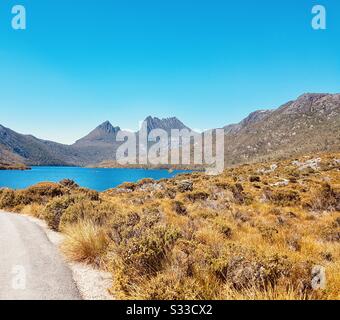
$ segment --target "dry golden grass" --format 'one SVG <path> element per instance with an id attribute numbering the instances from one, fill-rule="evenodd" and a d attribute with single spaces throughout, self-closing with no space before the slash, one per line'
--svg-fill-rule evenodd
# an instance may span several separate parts
<path id="1" fill-rule="evenodd" d="M 207 176 L 202 173 L 185 174 L 172 179 L 157 182 L 147 179 L 135 184 L 127 183 L 117 188 L 99 194 L 76 186 L 70 182 L 59 184 L 40 184 L 23 191 L 0 190 L 0 208 L 20 211 L 44 218 L 50 226 L 67 234 L 62 249 L 70 259 L 99 265 L 113 273 L 114 283 L 111 289 L 117 297 L 124 299 L 275 299 L 340 299 L 340 154 L 333 153 L 275 162 L 271 162 L 245 165 L 229 169 L 219 176 Z M 324 268 L 326 276 L 326 288 L 314 290 L 311 284 L 313 279 L 312 270 L 317 266 Z M 323 160 L 315 166 L 312 160 L 318 157 Z"/>
<path id="2" fill-rule="evenodd" d="M 309 293 L 309 294 L 301 292 L 301 290 L 295 288 L 289 285 L 289 280 L 287 280 L 285 285 L 282 286 L 278 285 L 275 287 L 269 287 L 265 290 L 260 290 L 255 287 L 246 288 L 241 291 L 237 291 L 227 286 L 224 288 L 221 295 L 227 300 L 310 300 L 317 299 L 317 293 Z"/>
<path id="3" fill-rule="evenodd" d="M 21 213 L 25 214 L 30 215 L 37 218 L 42 218 L 41 213 L 43 212 L 44 208 L 44 206 L 36 203 L 31 203 L 33 204 L 26 205 L 26 206 L 22 208 Z"/>
<path id="4" fill-rule="evenodd" d="M 69 259 L 73 261 L 91 263 L 95 264 L 100 265 L 108 244 L 108 238 L 103 229 L 97 226 L 91 221 L 81 221 L 75 224 L 72 224 L 64 228 L 63 231 L 65 235 L 65 239 L 61 247 L 62 250 Z"/>

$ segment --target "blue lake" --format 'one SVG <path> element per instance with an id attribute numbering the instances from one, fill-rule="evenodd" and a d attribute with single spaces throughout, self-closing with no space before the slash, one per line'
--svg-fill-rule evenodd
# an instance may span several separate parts
<path id="1" fill-rule="evenodd" d="M 6 187 L 14 189 L 23 189 L 40 182 L 58 182 L 65 178 L 74 180 L 78 184 L 83 187 L 99 191 L 103 191 L 117 186 L 125 182 L 136 182 L 147 177 L 156 180 L 173 177 L 180 173 L 189 172 L 182 170 L 175 170 L 171 173 L 167 170 L 124 169 L 89 168 L 73 167 L 32 167 L 32 170 L 21 171 L 17 170 L 0 170 L 0 187 Z"/>

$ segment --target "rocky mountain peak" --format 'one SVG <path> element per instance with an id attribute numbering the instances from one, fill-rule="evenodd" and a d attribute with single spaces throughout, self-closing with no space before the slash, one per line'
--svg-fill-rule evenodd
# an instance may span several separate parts
<path id="1" fill-rule="evenodd" d="M 120 127 L 114 127 L 109 121 L 105 121 L 97 127 L 87 135 L 76 142 L 77 145 L 82 144 L 97 142 L 104 142 L 111 143 L 115 142 L 115 138 L 118 131 L 120 131 Z"/>
<path id="2" fill-rule="evenodd" d="M 111 121 L 106 121 L 104 122 L 98 126 L 95 130 L 110 134 L 111 133 L 117 133 L 120 129 L 120 127 L 115 127 L 109 122 Z"/>
<path id="3" fill-rule="evenodd" d="M 301 95 L 296 99 L 296 102 L 304 103 L 308 102 L 309 103 L 313 103 L 318 100 L 328 95 L 329 94 L 319 93 L 305 93 Z"/>
<path id="4" fill-rule="evenodd" d="M 334 95 L 330 94 L 318 93 L 305 93 L 297 98 L 296 100 L 282 106 L 277 110 L 286 114 L 311 114 L 317 112 L 323 112 L 329 106 L 339 108 L 339 95 L 335 94 Z"/>
<path id="5" fill-rule="evenodd" d="M 164 118 L 160 119 L 156 117 L 154 117 L 148 116 L 145 120 L 147 124 L 147 128 L 148 132 L 154 129 L 162 129 L 169 132 L 173 129 L 180 129 L 178 130 L 185 129 L 190 129 L 186 126 L 179 120 L 175 117 Z"/>

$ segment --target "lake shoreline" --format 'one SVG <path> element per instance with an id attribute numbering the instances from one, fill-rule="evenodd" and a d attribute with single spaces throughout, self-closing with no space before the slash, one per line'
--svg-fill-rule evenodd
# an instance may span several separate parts
<path id="1" fill-rule="evenodd" d="M 96 191 L 101 192 L 114 188 L 124 183 L 134 183 L 147 178 L 157 181 L 163 179 L 176 177 L 179 174 L 193 172 L 190 170 L 174 170 L 170 171 L 165 169 L 122 168 L 91 168 L 79 167 L 33 166 L 28 170 L 8 170 L 0 171 L 0 188 L 7 188 L 17 190 L 22 190 L 42 182 L 48 182 L 57 183 L 62 180 L 67 179 L 75 181 L 79 186 Z"/>
<path id="2" fill-rule="evenodd" d="M 7 164 L 9 165 L 5 164 L 0 164 L 0 169 L 1 171 L 10 170 L 17 170 L 22 171 L 27 170 L 31 170 L 31 168 L 25 165 L 21 164 L 12 164 L 14 165 Z"/>
<path id="3" fill-rule="evenodd" d="M 97 165 L 90 165 L 85 167 L 88 168 L 96 168 L 117 169 L 133 169 L 154 170 L 184 170 L 199 171 L 203 171 L 207 168 L 206 167 L 201 165 L 187 165 L 179 164 L 181 165 L 161 164 L 156 165 L 148 164 L 129 164 L 123 165 L 116 162 L 106 161 L 108 162 L 103 162 Z"/>

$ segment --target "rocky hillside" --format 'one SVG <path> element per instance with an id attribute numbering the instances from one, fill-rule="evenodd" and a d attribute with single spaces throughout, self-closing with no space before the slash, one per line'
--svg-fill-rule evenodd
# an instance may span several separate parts
<path id="1" fill-rule="evenodd" d="M 235 134 L 250 125 L 261 122 L 273 112 L 272 110 L 260 110 L 253 112 L 250 114 L 238 124 L 231 124 L 224 127 L 225 132 L 228 134 Z"/>
<path id="2" fill-rule="evenodd" d="M 296 100 L 287 103 L 275 110 L 263 111 L 258 111 L 253 113 L 239 124 L 226 126 L 226 139 L 225 156 L 227 165 L 272 158 L 284 157 L 312 152 L 335 150 L 340 150 L 340 94 L 304 94 Z"/>
<path id="3" fill-rule="evenodd" d="M 16 155 L 3 145 L 0 144 L 0 163 L 5 164 L 10 164 L 21 163 L 21 161 L 23 161 L 22 157 Z M 1 126 L 0 129 L 1 131 Z"/>

